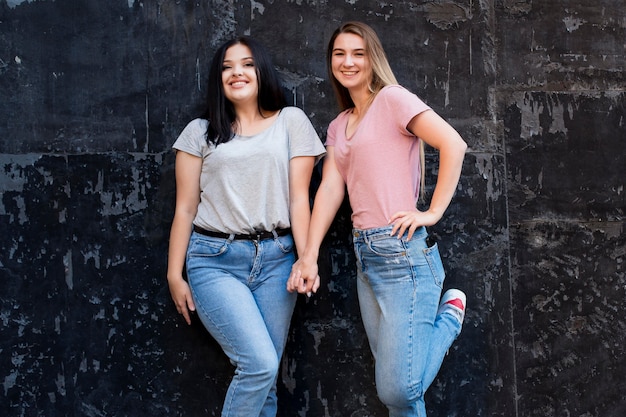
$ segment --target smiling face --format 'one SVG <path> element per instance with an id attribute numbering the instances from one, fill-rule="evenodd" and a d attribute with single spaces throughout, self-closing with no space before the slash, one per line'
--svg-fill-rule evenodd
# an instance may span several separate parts
<path id="1" fill-rule="evenodd" d="M 222 66 L 222 81 L 225 97 L 234 104 L 242 104 L 249 101 L 256 103 L 258 94 L 258 82 L 256 68 L 254 58 L 249 47 L 242 44 L 236 44 L 227 49 Z"/>
<path id="2" fill-rule="evenodd" d="M 334 42 L 331 58 L 331 67 L 333 76 L 346 88 L 352 92 L 363 89 L 367 91 L 372 75 L 372 68 L 370 60 L 367 53 L 365 41 L 362 37 L 352 33 L 342 33 L 337 36 Z"/>

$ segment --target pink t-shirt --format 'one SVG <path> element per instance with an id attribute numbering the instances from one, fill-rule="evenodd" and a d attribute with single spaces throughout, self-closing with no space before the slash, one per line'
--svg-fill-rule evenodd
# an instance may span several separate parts
<path id="1" fill-rule="evenodd" d="M 351 109 L 342 112 L 332 121 L 328 128 L 326 145 L 335 147 L 335 161 L 339 171 L 346 183 L 352 211 L 352 220 L 354 228 L 363 229 L 387 226 L 391 215 L 401 210 L 415 210 L 420 188 L 420 168 L 419 139 L 406 129 L 409 122 L 417 115 L 431 108 L 414 94 L 399 85 L 385 86 L 375 98 L 352 136 L 348 139 L 345 134 Z"/>

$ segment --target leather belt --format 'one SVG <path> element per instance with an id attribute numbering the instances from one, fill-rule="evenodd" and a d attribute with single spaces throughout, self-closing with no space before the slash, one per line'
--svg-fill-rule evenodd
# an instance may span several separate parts
<path id="1" fill-rule="evenodd" d="M 269 231 L 265 231 L 259 232 L 252 234 L 232 234 L 207 230 L 195 225 L 194 224 L 193 229 L 195 232 L 206 236 L 224 239 L 229 239 L 233 235 L 233 239 L 238 240 L 248 240 L 257 241 L 267 239 L 274 238 L 273 232 Z M 290 227 L 285 229 L 275 229 L 276 235 L 279 236 L 283 236 L 287 235 L 291 233 Z"/>

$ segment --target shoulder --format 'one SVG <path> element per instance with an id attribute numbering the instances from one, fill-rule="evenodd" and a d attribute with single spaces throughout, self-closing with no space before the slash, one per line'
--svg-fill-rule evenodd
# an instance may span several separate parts
<path id="1" fill-rule="evenodd" d="M 389 85 L 382 88 L 378 94 L 379 97 L 384 98 L 388 100 L 393 100 L 395 99 L 399 100 L 413 98 L 417 98 L 417 95 L 413 93 L 406 88 L 400 85 Z"/>
<path id="2" fill-rule="evenodd" d="M 376 100 L 393 109 L 400 107 L 416 107 L 424 110 L 430 107 L 420 98 L 414 93 L 410 91 L 406 88 L 400 85 L 387 85 L 378 94 Z"/>
<path id="3" fill-rule="evenodd" d="M 284 125 L 291 134 L 295 134 L 298 131 L 302 133 L 308 133 L 314 129 L 312 123 L 308 117 L 303 110 L 297 107 L 293 106 L 287 106 L 282 109 L 279 117 Z"/>
<path id="4" fill-rule="evenodd" d="M 327 142 L 329 138 L 334 144 L 334 138 L 339 131 L 345 131 L 345 127 L 347 123 L 349 114 L 352 110 L 352 108 L 341 111 L 329 124 L 327 130 Z"/>
<path id="5" fill-rule="evenodd" d="M 303 110 L 298 107 L 292 106 L 287 106 L 282 109 L 280 115 L 283 117 L 287 118 L 289 120 L 300 120 L 300 121 L 305 119 L 308 120 L 308 118 L 304 112 Z"/>
<path id="6" fill-rule="evenodd" d="M 189 122 L 182 131 L 180 135 L 181 138 L 188 138 L 188 140 L 192 140 L 198 137 L 204 137 L 207 131 L 209 123 L 207 119 L 196 118 Z"/>
<path id="7" fill-rule="evenodd" d="M 352 108 L 350 108 L 340 112 L 330 123 L 330 125 L 337 125 L 343 123 L 341 122 L 345 123 L 347 119 L 349 114 L 352 110 Z"/>
<path id="8" fill-rule="evenodd" d="M 200 118 L 196 118 L 189 122 L 185 128 L 184 131 L 193 132 L 200 132 L 203 134 L 205 133 L 207 129 L 209 124 L 208 120 Z"/>
<path id="9" fill-rule="evenodd" d="M 187 152 L 197 156 L 200 156 L 207 144 L 206 141 L 206 133 L 209 122 L 205 119 L 198 118 L 189 122 L 185 127 L 175 142 L 173 148 Z"/>

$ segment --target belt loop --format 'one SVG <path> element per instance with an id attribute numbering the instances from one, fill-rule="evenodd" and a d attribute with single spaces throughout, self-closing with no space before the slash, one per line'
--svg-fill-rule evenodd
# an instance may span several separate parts
<path id="1" fill-rule="evenodd" d="M 272 231 L 271 232 L 275 240 L 278 239 L 279 236 L 278 235 L 276 231 L 276 229 L 272 229 Z"/>
<path id="2" fill-rule="evenodd" d="M 232 243 L 235 237 L 235 234 L 231 233 L 228 238 L 227 240 L 229 244 Z"/>

